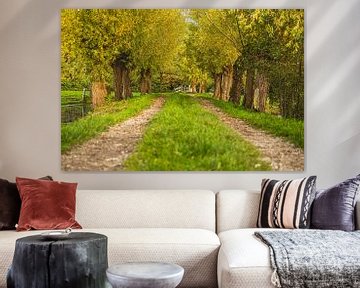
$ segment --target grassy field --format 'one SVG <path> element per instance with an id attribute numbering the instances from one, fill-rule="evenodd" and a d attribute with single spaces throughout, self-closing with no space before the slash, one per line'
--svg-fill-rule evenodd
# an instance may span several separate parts
<path id="1" fill-rule="evenodd" d="M 81 91 L 74 91 L 62 90 L 61 93 L 61 105 L 65 105 L 74 103 L 78 103 L 82 101 L 82 96 L 83 92 Z"/>
<path id="2" fill-rule="evenodd" d="M 235 171 L 271 170 L 271 168 L 269 164 L 262 161 L 258 151 L 255 147 L 240 138 L 238 134 L 233 131 L 218 120 L 217 117 L 203 109 L 195 99 L 189 96 L 182 94 L 173 93 L 167 95 L 165 104 L 162 110 L 152 121 L 145 134 L 143 139 L 137 147 L 135 151 L 128 159 L 125 163 L 126 170 L 147 171 Z"/>
<path id="3" fill-rule="evenodd" d="M 131 117 L 136 115 L 145 108 L 149 107 L 157 95 L 151 94 L 153 95 L 135 96 L 129 100 L 117 102 L 112 102 L 102 107 L 97 109 L 86 116 L 75 121 L 69 124 L 62 124 L 61 129 L 61 152 L 63 153 L 71 149 L 74 145 L 79 144 L 94 137 L 100 133 L 106 130 L 111 126 L 115 124 L 123 121 Z"/>
<path id="4" fill-rule="evenodd" d="M 263 130 L 268 132 L 273 135 L 282 137 L 286 139 L 297 147 L 304 148 L 304 122 L 299 120 L 293 119 L 288 119 L 269 114 L 257 112 L 253 112 L 249 111 L 237 106 L 230 102 L 226 102 L 205 97 L 207 99 L 211 101 L 215 105 L 231 116 L 241 119 L 245 121 L 249 124 L 255 127 Z"/>
<path id="5" fill-rule="evenodd" d="M 78 103 L 82 101 L 82 99 L 83 91 L 67 90 L 61 90 L 61 105 L 71 104 L 74 103 Z M 107 102 L 110 102 L 114 100 L 114 92 L 110 92 L 106 97 Z M 91 102 L 90 95 L 90 91 L 87 90 L 86 93 L 86 97 L 88 102 Z M 140 96 L 140 93 L 134 91 L 133 96 Z"/>

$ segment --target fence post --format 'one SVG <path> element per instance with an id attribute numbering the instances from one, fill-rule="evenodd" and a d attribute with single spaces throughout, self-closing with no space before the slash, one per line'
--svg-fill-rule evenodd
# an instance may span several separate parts
<path id="1" fill-rule="evenodd" d="M 86 112 L 85 110 L 86 108 L 86 99 L 85 94 L 86 92 L 86 88 L 83 88 L 82 97 L 82 117 L 84 117 Z"/>

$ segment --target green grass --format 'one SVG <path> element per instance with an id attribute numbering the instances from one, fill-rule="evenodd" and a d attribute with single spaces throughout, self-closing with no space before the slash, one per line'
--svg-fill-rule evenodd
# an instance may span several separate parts
<path id="1" fill-rule="evenodd" d="M 72 103 L 81 102 L 82 100 L 82 91 L 76 91 L 62 90 L 61 93 L 61 105 L 71 104 Z"/>
<path id="2" fill-rule="evenodd" d="M 139 144 L 134 152 L 125 163 L 125 170 L 148 171 L 215 171 L 217 170 L 226 171 L 271 170 L 270 164 L 264 162 L 259 158 L 260 154 L 256 148 L 244 140 L 235 132 L 218 120 L 217 117 L 207 111 L 193 98 L 183 94 L 174 93 L 167 95 L 165 104 L 161 112 L 155 116 L 145 133 L 143 139 Z"/>
<path id="3" fill-rule="evenodd" d="M 256 112 L 252 112 L 244 109 L 240 107 L 236 106 L 232 103 L 213 99 L 205 98 L 211 101 L 215 105 L 220 108 L 225 112 L 230 115 L 234 117 L 239 118 L 245 121 L 249 124 L 255 127 L 263 130 L 268 132 L 273 135 L 282 137 L 286 139 L 297 147 L 304 148 L 304 122 L 299 120 L 283 118 L 278 116 L 264 113 Z"/>
<path id="4" fill-rule="evenodd" d="M 119 101 L 112 102 L 92 112 L 83 118 L 81 118 L 69 124 L 62 124 L 61 129 L 61 152 L 63 153 L 71 149 L 74 145 L 82 143 L 85 141 L 90 139 L 102 132 L 106 130 L 111 126 L 121 122 L 137 114 L 144 109 L 150 106 L 152 102 L 157 96 L 153 94 L 151 95 L 137 96 L 125 101 Z"/>
<path id="5" fill-rule="evenodd" d="M 78 103 L 82 101 L 82 96 L 83 92 L 82 91 L 68 90 L 61 90 L 61 105 L 71 104 L 76 103 Z M 106 100 L 107 103 L 114 101 L 115 101 L 115 97 L 114 92 L 112 92 L 107 95 L 105 100 Z M 89 94 L 90 94 L 90 91 L 86 91 L 86 95 L 87 101 L 91 101 Z M 133 92 L 133 96 L 135 96 L 136 97 L 142 95 L 138 92 Z"/>

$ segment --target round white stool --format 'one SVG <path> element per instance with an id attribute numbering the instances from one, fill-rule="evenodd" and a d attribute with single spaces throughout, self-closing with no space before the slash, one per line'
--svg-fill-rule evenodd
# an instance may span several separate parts
<path id="1" fill-rule="evenodd" d="M 175 264 L 158 262 L 133 262 L 131 263 L 118 264 L 108 268 L 106 272 L 108 280 L 114 288 L 175 288 L 181 281 L 185 270 L 180 266 Z"/>

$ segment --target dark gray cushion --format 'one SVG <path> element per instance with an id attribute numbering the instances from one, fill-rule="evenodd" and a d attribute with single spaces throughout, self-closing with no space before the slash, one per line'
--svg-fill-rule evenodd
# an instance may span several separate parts
<path id="1" fill-rule="evenodd" d="M 327 189 L 317 191 L 312 207 L 311 224 L 311 228 L 318 229 L 353 231 L 355 228 L 355 205 L 357 194 L 359 190 L 360 180 L 360 174 L 354 178 L 348 179 L 334 186 Z"/>
<path id="2" fill-rule="evenodd" d="M 18 190 L 16 184 L 8 181 L 4 179 L 0 179 L 0 230 L 6 230 L 15 229 L 15 225 L 17 222 L 19 217 L 21 202 Z"/>
<path id="3" fill-rule="evenodd" d="M 0 179 L 0 230 L 14 230 L 15 226 L 18 222 L 20 212 L 21 204 L 21 200 L 19 194 L 18 189 L 15 183 L 10 182 L 4 179 Z M 39 179 L 48 180 L 52 180 L 52 176 L 46 176 Z"/>

